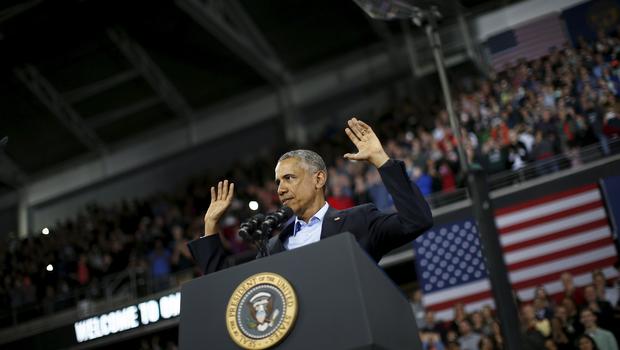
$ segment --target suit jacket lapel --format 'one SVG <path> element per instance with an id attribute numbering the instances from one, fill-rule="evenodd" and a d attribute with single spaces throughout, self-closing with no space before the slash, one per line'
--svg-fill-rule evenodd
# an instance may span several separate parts
<path id="1" fill-rule="evenodd" d="M 324 217 L 321 230 L 321 235 L 320 239 L 324 239 L 333 235 L 340 233 L 344 220 L 340 215 L 340 211 L 335 209 L 330 206 Z M 293 234 L 294 226 L 294 219 L 290 224 L 285 227 L 273 242 L 269 249 L 271 254 L 285 251 L 284 244 L 288 238 Z"/>
<path id="2" fill-rule="evenodd" d="M 335 209 L 330 206 L 324 218 L 322 225 L 321 235 L 320 239 L 324 239 L 333 235 L 340 233 L 344 220 L 340 215 L 340 211 Z"/>

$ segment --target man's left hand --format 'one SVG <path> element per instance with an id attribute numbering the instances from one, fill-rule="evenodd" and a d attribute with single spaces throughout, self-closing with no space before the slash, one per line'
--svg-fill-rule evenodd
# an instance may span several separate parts
<path id="1" fill-rule="evenodd" d="M 347 135 L 357 148 L 358 152 L 354 154 L 350 153 L 345 154 L 344 158 L 351 160 L 363 160 L 369 162 L 378 168 L 385 164 L 389 159 L 378 138 L 370 126 L 354 117 L 348 121 L 348 126 L 345 130 Z"/>

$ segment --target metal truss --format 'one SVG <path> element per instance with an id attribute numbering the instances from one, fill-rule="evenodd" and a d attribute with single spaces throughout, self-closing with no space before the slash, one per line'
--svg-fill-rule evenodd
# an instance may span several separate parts
<path id="1" fill-rule="evenodd" d="M 290 83 L 292 79 L 291 75 L 245 10 L 237 0 L 176 0 L 176 4 L 206 30 L 212 34 L 242 60 L 257 71 L 261 76 L 271 83 L 277 86 L 286 85 Z"/>
<path id="2" fill-rule="evenodd" d="M 19 188 L 23 186 L 28 182 L 28 178 L 25 172 L 6 154 L 4 150 L 0 149 L 0 181 L 14 188 Z"/>
<path id="3" fill-rule="evenodd" d="M 109 28 L 108 35 L 122 53 L 135 67 L 156 92 L 159 96 L 177 116 L 181 117 L 192 123 L 194 113 L 190 106 L 180 92 L 178 91 L 144 49 L 127 35 L 121 28 Z"/>
<path id="4" fill-rule="evenodd" d="M 83 86 L 71 91 L 63 93 L 63 95 L 68 102 L 75 103 L 101 93 L 127 81 L 134 79 L 140 76 L 140 73 L 135 70 L 128 70 L 102 80 Z"/>
<path id="5" fill-rule="evenodd" d="M 0 23 L 1 23 L 21 13 L 26 11 L 35 6 L 41 3 L 44 0 L 32 0 L 32 1 L 21 3 L 7 8 L 0 11 Z"/>
<path id="6" fill-rule="evenodd" d="M 33 65 L 26 65 L 25 67 L 16 69 L 15 73 L 19 79 L 58 119 L 79 141 L 92 151 L 102 154 L 106 153 L 106 148 L 104 144 L 92 129 L 85 124 L 83 119 L 63 97 L 46 78 L 45 79 Z"/>
<path id="7" fill-rule="evenodd" d="M 97 128 L 110 123 L 121 119 L 127 116 L 138 112 L 147 108 L 152 107 L 163 102 L 157 97 L 150 97 L 136 102 L 132 104 L 116 109 L 109 111 L 103 112 L 99 114 L 89 117 L 87 121 L 88 125 L 93 128 Z"/>

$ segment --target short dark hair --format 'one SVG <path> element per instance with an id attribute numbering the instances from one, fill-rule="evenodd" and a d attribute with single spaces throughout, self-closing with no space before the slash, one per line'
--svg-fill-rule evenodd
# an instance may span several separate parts
<path id="1" fill-rule="evenodd" d="M 313 151 L 309 150 L 300 149 L 287 152 L 279 158 L 278 163 L 282 161 L 290 158 L 294 158 L 298 159 L 307 166 L 307 169 L 313 172 L 322 171 L 327 171 L 325 163 L 323 159 L 320 155 Z"/>

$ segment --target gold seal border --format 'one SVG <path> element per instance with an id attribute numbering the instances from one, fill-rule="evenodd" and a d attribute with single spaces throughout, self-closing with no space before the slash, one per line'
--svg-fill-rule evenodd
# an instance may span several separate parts
<path id="1" fill-rule="evenodd" d="M 297 298 L 294 290 L 292 286 L 285 278 L 278 274 L 267 272 L 263 272 L 251 276 L 242 281 L 234 291 L 229 300 L 226 310 L 226 326 L 229 334 L 233 341 L 239 346 L 244 349 L 266 349 L 275 345 L 282 341 L 292 328 L 297 316 L 298 306 Z M 282 317 L 282 321 L 275 331 L 269 336 L 261 339 L 256 339 L 248 337 L 239 329 L 237 322 L 237 312 L 239 307 L 239 303 L 245 294 L 251 289 L 262 284 L 269 284 L 279 289 L 284 297 L 285 311 L 280 317 Z"/>

